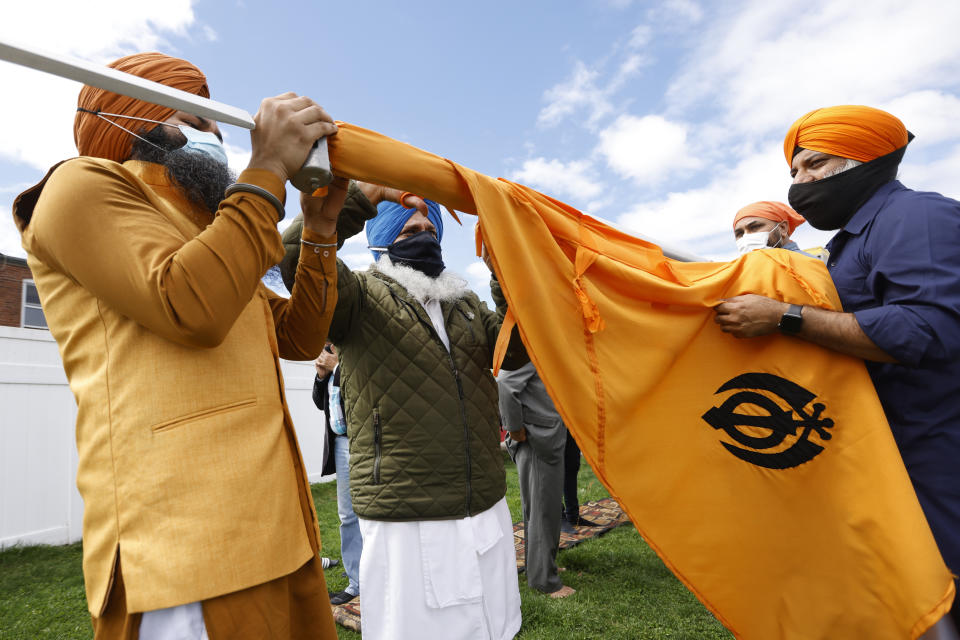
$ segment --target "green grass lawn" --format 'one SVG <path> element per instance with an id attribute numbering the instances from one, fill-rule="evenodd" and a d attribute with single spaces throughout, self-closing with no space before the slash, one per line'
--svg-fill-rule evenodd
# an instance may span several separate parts
<path id="1" fill-rule="evenodd" d="M 558 563 L 567 569 L 562 579 L 578 592 L 565 600 L 554 600 L 528 588 L 521 573 L 520 586 L 524 624 L 518 638 L 525 640 L 575 640 L 593 638 L 633 640 L 662 638 L 696 640 L 727 639 L 732 637 L 670 572 L 629 525 L 624 525 L 602 536 L 560 553 Z M 22 547 L 0 552 L 0 640 L 81 639 L 92 638 L 83 589 L 80 544 L 56 547 Z M 323 555 L 340 557 L 335 483 L 313 484 L 324 548 Z M 584 462 L 580 475 L 580 497 L 581 503 L 609 495 Z M 507 456 L 507 499 L 515 521 L 519 519 L 520 501 L 516 469 Z M 348 584 L 339 566 L 325 572 L 330 590 L 342 589 Z M 360 640 L 360 635 L 338 626 L 338 638 Z"/>

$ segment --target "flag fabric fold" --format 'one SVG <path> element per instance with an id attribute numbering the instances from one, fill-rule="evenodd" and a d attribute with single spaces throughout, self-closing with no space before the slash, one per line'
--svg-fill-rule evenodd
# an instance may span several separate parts
<path id="1" fill-rule="evenodd" d="M 620 231 L 522 185 L 490 178 L 435 155 L 345 123 L 330 141 L 331 164 L 337 174 L 414 192 L 480 218 L 480 230 L 521 336 L 558 409 L 599 478 L 628 513 L 639 532 L 677 576 L 740 639 L 917 638 L 949 610 L 955 589 L 922 513 L 863 362 L 790 337 L 776 335 L 741 341 L 721 332 L 713 322 L 713 306 L 723 298 L 751 292 L 801 304 L 840 310 L 840 303 L 826 268 L 817 260 L 783 250 L 755 251 L 728 263 L 682 263 L 665 258 L 657 246 Z"/>

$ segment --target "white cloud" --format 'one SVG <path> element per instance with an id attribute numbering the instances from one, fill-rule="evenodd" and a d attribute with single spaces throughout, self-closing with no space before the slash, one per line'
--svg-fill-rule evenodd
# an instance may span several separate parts
<path id="1" fill-rule="evenodd" d="M 366 235 L 364 231 L 361 232 L 348 238 L 338 253 L 338 255 L 352 270 L 366 270 L 374 261 L 373 255 L 368 248 Z"/>
<path id="2" fill-rule="evenodd" d="M 367 240 L 364 232 L 361 232 L 347 239 L 344 243 L 344 249 L 361 250 L 367 250 Z"/>
<path id="3" fill-rule="evenodd" d="M 97 63 L 105 63 L 118 57 L 141 50 L 171 49 L 167 37 L 186 35 L 194 20 L 191 0 L 171 0 L 161 5 L 120 0 L 93 0 L 77 2 L 63 0 L 51 2 L 27 2 L 5 3 L 0 28 L 0 39 L 12 43 L 32 43 L 51 53 L 73 56 Z M 0 61 L 0 86 L 11 88 L 0 102 L 0 159 L 42 170 L 62 159 L 76 155 L 72 128 L 80 84 Z M 0 252 L 23 257 L 19 236 L 9 214 L 0 218 Z M 28 185 L 17 185 L 0 189 L 0 202 L 3 210 L 9 212 L 13 197 Z M 234 156 L 239 158 L 243 152 L 234 148 Z"/>
<path id="4" fill-rule="evenodd" d="M 902 120 L 909 130 L 917 136 L 916 142 L 911 143 L 910 150 L 931 144 L 960 138 L 960 129 L 957 125 L 957 117 L 960 112 L 960 98 L 942 91 L 928 90 L 921 90 L 902 95 L 877 106 L 895 115 Z"/>
<path id="5" fill-rule="evenodd" d="M 612 96 L 619 91 L 644 68 L 652 64 L 654 59 L 647 55 L 633 52 L 627 55 L 616 67 L 605 82 L 601 83 L 601 65 L 595 69 L 590 68 L 580 61 L 575 62 L 573 72 L 568 79 L 548 89 L 544 94 L 544 98 L 548 103 L 539 113 L 537 123 L 543 127 L 554 127 L 567 118 L 577 116 L 581 124 L 592 131 L 602 119 L 615 113 L 616 109 L 612 101 Z M 633 40 L 644 37 L 635 31 L 633 39 L 627 48 L 633 50 L 641 45 L 633 45 Z M 580 116 L 583 111 L 586 115 Z"/>
<path id="6" fill-rule="evenodd" d="M 13 222 L 11 214 L 12 204 L 15 196 L 30 185 L 25 185 L 21 189 L 19 185 L 11 187 L 4 187 L 0 192 L 0 210 L 6 213 L 0 220 L 0 253 L 20 257 L 26 257 L 26 253 L 22 250 L 20 239 L 20 235 Z"/>
<path id="7" fill-rule="evenodd" d="M 919 137 L 911 146 L 900 175 L 907 186 L 957 197 L 956 176 L 960 174 L 960 127 L 956 127 L 956 114 L 960 112 L 960 77 L 955 62 L 960 56 L 960 41 L 953 32 L 960 19 L 960 4 L 923 0 L 907 3 L 891 0 L 862 4 L 818 0 L 774 2 L 749 0 L 707 16 L 700 4 L 667 1 L 646 14 L 653 31 L 642 25 L 630 34 L 641 48 L 683 21 L 700 23 L 695 46 L 686 49 L 682 63 L 670 81 L 664 104 L 655 113 L 639 111 L 622 116 L 600 134 L 598 150 L 618 174 L 635 180 L 637 187 L 619 190 L 619 203 L 639 194 L 642 201 L 620 219 L 621 224 L 709 257 L 731 257 L 735 252 L 729 228 L 734 212 L 747 203 L 764 199 L 785 201 L 789 184 L 781 148 L 782 135 L 796 118 L 814 108 L 836 104 L 867 104 L 895 113 Z M 821 245 L 833 234 L 802 225 L 794 236 L 802 247 Z M 620 96 L 608 92 L 606 102 L 615 104 Z M 650 198 L 651 185 L 662 193 Z"/>
<path id="8" fill-rule="evenodd" d="M 641 69 L 653 64 L 654 59 L 648 56 L 639 54 L 631 54 L 621 63 L 608 84 L 604 92 L 606 95 L 610 96 L 625 86 L 629 80 L 634 79 Z"/>
<path id="9" fill-rule="evenodd" d="M 780 147 L 775 145 L 739 158 L 735 165 L 714 172 L 709 183 L 702 187 L 668 194 L 661 198 L 641 202 L 616 220 L 619 224 L 662 242 L 684 248 L 707 257 L 732 257 L 736 252 L 733 240 L 732 223 L 735 213 L 745 205 L 761 200 L 785 201 L 789 184 L 789 176 L 782 162 Z"/>
<path id="10" fill-rule="evenodd" d="M 19 183 L 14 185 L 4 186 L 0 187 L 0 196 L 6 197 L 9 196 L 14 196 L 20 193 L 32 185 L 29 183 Z"/>
<path id="11" fill-rule="evenodd" d="M 480 259 L 468 264 L 465 270 L 470 287 L 473 291 L 480 292 L 489 291 L 490 275 L 490 271 Z"/>
<path id="12" fill-rule="evenodd" d="M 511 175 L 511 179 L 560 197 L 567 197 L 578 200 L 595 198 L 603 192 L 603 184 L 591 176 L 592 170 L 590 162 L 585 160 L 564 163 L 556 159 L 547 160 L 541 156 L 524 162 L 522 168 Z"/>
<path id="13" fill-rule="evenodd" d="M 640 184 L 655 184 L 679 171 L 695 168 L 699 165 L 696 156 L 692 154 L 687 142 L 687 127 L 683 124 L 670 121 L 659 115 L 636 116 L 623 115 L 599 134 L 598 152 L 604 156 L 609 166 L 620 175 L 630 178 Z"/>
<path id="14" fill-rule="evenodd" d="M 249 165 L 251 153 L 249 148 L 234 145 L 227 141 L 225 136 L 224 146 L 228 159 L 228 164 L 230 168 L 238 174 Z"/>
<path id="15" fill-rule="evenodd" d="M 651 26 L 642 23 L 633 29 L 628 45 L 631 48 L 638 49 L 646 47 L 650 43 L 653 38 L 654 32 Z"/>
<path id="16" fill-rule="evenodd" d="M 358 271 L 365 270 L 374 262 L 372 255 L 369 251 L 365 251 L 361 252 L 351 252 L 338 254 L 338 257 L 352 270 Z"/>
<path id="17" fill-rule="evenodd" d="M 612 111 L 613 107 L 608 101 L 603 90 L 595 84 L 599 75 L 597 71 L 589 69 L 581 62 L 577 60 L 571 77 L 566 81 L 557 85 L 546 91 L 544 96 L 548 103 L 538 114 L 538 124 L 549 127 L 557 125 L 564 119 L 584 108 L 589 112 L 586 121 L 595 122 Z"/>
<path id="18" fill-rule="evenodd" d="M 169 35 L 184 35 L 194 19 L 190 0 L 172 0 L 161 5 L 113 0 L 93 0 L 89 2 L 26 2 L 5 4 L 0 25 L 0 38 L 12 43 L 43 43 L 42 47 L 51 53 L 79 57 L 90 61 L 103 63 L 132 52 L 165 47 Z M 0 157 L 43 170 L 58 160 L 75 155 L 72 130 L 77 96 L 81 84 L 0 62 L 0 86 L 17 88 L 0 102 L 0 122 L 4 123 L 3 134 L 0 138 Z"/>
<path id="19" fill-rule="evenodd" d="M 957 179 L 960 174 L 960 147 L 955 147 L 951 153 L 932 162 L 924 164 L 918 164 L 910 162 L 908 154 L 906 161 L 901 165 L 898 177 L 906 186 L 917 190 L 937 192 L 954 199 L 960 200 L 960 186 Z"/>
<path id="20" fill-rule="evenodd" d="M 700 5 L 692 0 L 665 0 L 660 6 L 652 8 L 648 12 L 648 18 L 672 26 L 676 26 L 699 23 L 703 16 L 703 10 Z"/>
<path id="21" fill-rule="evenodd" d="M 958 88 L 955 60 L 960 56 L 960 41 L 955 34 L 955 25 L 960 23 L 960 3 L 945 3 L 934 0 L 879 0 L 869 3 L 849 3 L 821 0 L 770 3 L 765 0 L 751 0 L 739 11 L 720 14 L 700 36 L 700 43 L 672 84 L 667 96 L 673 110 L 683 112 L 707 106 L 732 137 L 782 135 L 792 121 L 813 108 L 835 104 L 884 104 L 910 92 L 936 87 Z"/>

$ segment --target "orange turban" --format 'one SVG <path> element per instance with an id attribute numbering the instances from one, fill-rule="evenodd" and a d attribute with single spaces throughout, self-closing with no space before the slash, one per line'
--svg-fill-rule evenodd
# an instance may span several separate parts
<path id="1" fill-rule="evenodd" d="M 133 131 L 139 131 L 144 123 L 138 121 L 106 116 L 107 120 L 94 114 L 78 111 L 75 118 L 74 131 L 75 142 L 80 155 L 99 157 L 121 162 L 129 157 L 134 137 L 109 122 L 113 122 Z M 133 54 L 119 59 L 107 66 L 204 97 L 210 96 L 204 74 L 190 62 L 155 52 Z M 84 85 L 78 97 L 78 107 L 92 111 L 127 115 L 162 121 L 172 116 L 176 110 Z"/>
<path id="2" fill-rule="evenodd" d="M 805 222 L 805 218 L 803 217 L 793 209 L 784 203 L 772 201 L 761 201 L 750 204 L 739 210 L 734 219 L 733 223 L 734 227 L 740 219 L 747 217 L 759 217 L 777 222 L 786 221 L 788 224 L 788 235 L 792 234 L 797 227 Z"/>
<path id="3" fill-rule="evenodd" d="M 788 165 L 792 165 L 795 147 L 800 147 L 862 162 L 867 162 L 890 153 L 904 146 L 909 142 L 907 129 L 899 119 L 884 111 L 861 105 L 844 105 L 813 110 L 800 118 L 790 127 L 784 141 L 784 152 Z"/>

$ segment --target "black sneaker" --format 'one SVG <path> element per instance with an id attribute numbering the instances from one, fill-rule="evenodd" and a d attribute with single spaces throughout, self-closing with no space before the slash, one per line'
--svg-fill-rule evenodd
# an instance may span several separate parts
<path id="1" fill-rule="evenodd" d="M 329 593 L 329 600 L 332 605 L 339 605 L 346 604 L 358 596 L 349 593 L 345 590 L 342 591 Z"/>

